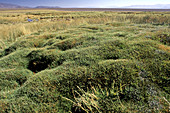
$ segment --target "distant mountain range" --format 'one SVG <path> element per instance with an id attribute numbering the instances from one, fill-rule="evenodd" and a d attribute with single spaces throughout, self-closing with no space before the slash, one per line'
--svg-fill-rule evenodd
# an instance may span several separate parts
<path id="1" fill-rule="evenodd" d="M 157 4 L 155 5 L 135 5 L 120 7 L 113 6 L 110 8 L 134 8 L 149 9 L 170 9 L 170 4 Z M 0 3 L 0 8 L 62 8 L 58 6 L 44 6 L 30 7 L 17 5 L 13 4 L 5 3 Z"/>
<path id="2" fill-rule="evenodd" d="M 34 7 L 37 8 L 61 8 L 57 6 L 36 6 L 38 7 Z"/>
<path id="3" fill-rule="evenodd" d="M 4 3 L 0 3 L 0 8 L 61 8 L 57 6 L 42 6 L 32 7 L 22 6 L 14 4 Z"/>
<path id="4" fill-rule="evenodd" d="M 170 9 L 170 4 L 158 4 L 154 5 L 136 5 L 126 6 L 123 8 L 139 8 L 152 9 Z"/>
<path id="5" fill-rule="evenodd" d="M 0 3 L 0 8 L 29 8 L 27 7 L 21 6 L 13 4 L 5 3 Z"/>

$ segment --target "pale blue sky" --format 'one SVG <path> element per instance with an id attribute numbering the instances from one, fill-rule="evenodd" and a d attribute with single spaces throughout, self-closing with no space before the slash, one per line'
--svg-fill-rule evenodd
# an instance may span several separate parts
<path id="1" fill-rule="evenodd" d="M 21 5 L 26 6 L 33 6 L 31 7 L 43 5 L 44 6 L 52 6 L 69 7 L 105 7 L 120 6 L 118 7 L 133 5 L 146 5 L 163 4 L 170 4 L 170 0 L 0 0 L 0 2 L 5 3 L 9 3 Z"/>

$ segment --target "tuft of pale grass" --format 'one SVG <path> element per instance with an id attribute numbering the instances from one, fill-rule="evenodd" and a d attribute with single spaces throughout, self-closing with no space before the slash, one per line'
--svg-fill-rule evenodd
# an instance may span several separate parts
<path id="1" fill-rule="evenodd" d="M 160 49 L 166 51 L 170 53 L 170 47 L 168 46 L 166 46 L 161 44 L 157 47 Z"/>

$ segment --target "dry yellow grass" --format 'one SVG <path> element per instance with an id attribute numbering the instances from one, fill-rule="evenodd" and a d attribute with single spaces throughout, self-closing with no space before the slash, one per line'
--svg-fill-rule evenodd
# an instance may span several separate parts
<path id="1" fill-rule="evenodd" d="M 170 47 L 168 46 L 167 46 L 160 44 L 159 47 L 159 49 L 166 51 L 170 53 Z"/>
<path id="2" fill-rule="evenodd" d="M 154 23 L 152 22 L 159 23 L 168 23 L 170 17 L 169 13 L 165 13 L 162 15 L 161 13 L 157 12 L 152 15 L 145 12 L 138 13 L 136 12 L 129 14 L 124 13 L 126 12 L 119 13 L 121 12 L 81 12 L 81 16 L 79 12 L 74 12 L 62 11 L 38 9 L 24 9 L 22 10 L 1 10 L 0 13 L 0 41 L 1 39 L 0 46 L 1 48 L 5 48 L 9 43 L 14 42 L 20 37 L 22 36 L 29 35 L 33 33 L 36 33 L 40 31 L 43 32 L 54 32 L 59 30 L 63 30 L 70 27 L 74 27 L 85 24 L 87 25 L 94 24 L 103 24 L 119 22 L 123 22 L 128 23 L 126 22 L 137 23 Z M 39 21 L 29 22 L 27 22 L 27 18 L 34 19 L 39 19 Z"/>

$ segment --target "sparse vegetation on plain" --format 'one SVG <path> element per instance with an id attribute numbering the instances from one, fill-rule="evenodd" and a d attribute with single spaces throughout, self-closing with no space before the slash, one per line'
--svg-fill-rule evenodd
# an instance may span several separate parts
<path id="1" fill-rule="evenodd" d="M 0 112 L 4 113 L 7 112 L 15 113 L 32 112 L 62 112 L 82 113 L 86 112 L 93 113 L 132 112 L 169 112 L 170 103 L 170 78 L 169 80 L 170 63 L 169 59 L 170 55 L 170 12 L 113 12 L 103 11 L 99 12 L 88 11 L 84 12 L 74 11 L 70 12 L 68 11 L 42 10 L 8 10 L 0 11 Z M 35 20 L 31 22 L 26 21 L 28 18 Z"/>

